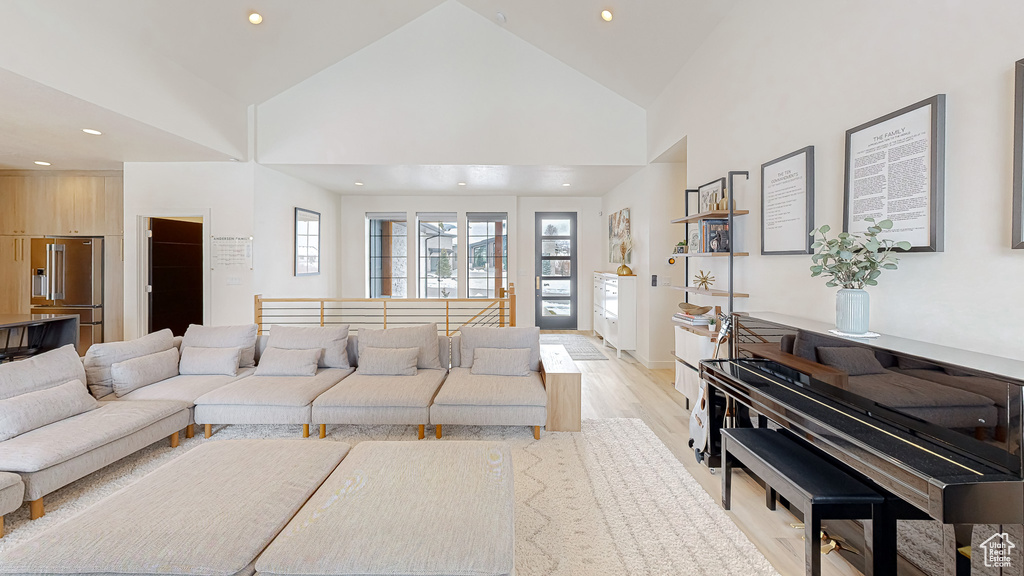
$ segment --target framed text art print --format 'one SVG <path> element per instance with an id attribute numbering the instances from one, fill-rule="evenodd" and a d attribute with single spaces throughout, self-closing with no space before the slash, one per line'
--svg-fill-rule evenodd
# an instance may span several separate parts
<path id="1" fill-rule="evenodd" d="M 812 254 L 811 244 L 813 240 L 810 233 L 814 226 L 813 220 L 814 210 L 813 200 L 814 190 L 814 146 L 809 146 L 761 165 L 761 255 Z"/>
<path id="2" fill-rule="evenodd" d="M 913 252 L 939 252 L 943 250 L 944 152 L 945 94 L 940 94 L 846 131 L 846 146 L 844 200 L 844 232 L 865 232 L 870 225 L 865 218 L 873 218 L 877 221 L 888 219 L 893 222 L 893 228 L 884 234 L 887 239 L 910 242 Z"/>
<path id="3" fill-rule="evenodd" d="M 1011 247 L 1015 249 L 1024 249 L 1024 59 L 1015 62 L 1015 71 L 1014 126 L 1013 124 L 1014 142 L 1013 176 L 1012 229 Z"/>

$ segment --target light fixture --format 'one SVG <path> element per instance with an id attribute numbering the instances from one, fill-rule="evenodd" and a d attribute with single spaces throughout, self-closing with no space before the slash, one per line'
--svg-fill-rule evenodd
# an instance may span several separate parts
<path id="1" fill-rule="evenodd" d="M 570 185 L 570 183 L 563 183 L 562 186 L 565 187 L 569 187 Z"/>
<path id="2" fill-rule="evenodd" d="M 466 186 L 466 182 L 458 182 L 458 185 L 461 186 Z"/>
<path id="3" fill-rule="evenodd" d="M 603 10 L 601 13 L 601 16 L 604 21 L 609 22 L 613 19 L 613 15 L 611 11 L 607 10 Z"/>
<path id="4" fill-rule="evenodd" d="M 84 128 L 86 129 L 82 129 L 82 131 L 88 134 L 95 135 L 100 135 L 103 133 L 99 131 L 94 129 Z"/>
<path id="5" fill-rule="evenodd" d="M 259 13 L 253 12 L 248 17 L 250 23 L 254 25 L 258 25 L 263 21 L 263 17 Z"/>
<path id="6" fill-rule="evenodd" d="M 360 181 L 356 181 L 355 183 L 354 181 L 354 185 L 359 186 L 363 186 L 364 184 L 364 183 Z"/>
<path id="7" fill-rule="evenodd" d="M 497 12 L 496 16 L 496 20 L 501 24 L 505 24 L 507 23 L 507 19 L 506 15 L 502 12 Z"/>
<path id="8" fill-rule="evenodd" d="M 52 164 L 51 163 L 43 161 L 36 161 L 34 162 L 36 165 L 45 166 L 49 166 Z"/>
<path id="9" fill-rule="evenodd" d="M 239 159 L 234 157 L 230 157 L 229 160 L 233 162 L 237 162 L 241 161 Z"/>

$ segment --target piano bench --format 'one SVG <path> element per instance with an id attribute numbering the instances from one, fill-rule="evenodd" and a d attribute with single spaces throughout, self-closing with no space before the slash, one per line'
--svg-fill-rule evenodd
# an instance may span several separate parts
<path id="1" fill-rule="evenodd" d="M 725 428 L 721 431 L 722 459 L 722 507 L 729 511 L 731 502 L 731 456 L 764 481 L 766 489 L 766 504 L 774 511 L 776 495 L 781 495 L 803 513 L 805 528 L 805 564 L 807 576 L 819 576 L 821 567 L 821 523 L 823 519 L 865 519 L 865 574 L 896 574 L 896 518 L 882 495 L 832 464 L 796 440 L 781 432 L 765 428 Z"/>

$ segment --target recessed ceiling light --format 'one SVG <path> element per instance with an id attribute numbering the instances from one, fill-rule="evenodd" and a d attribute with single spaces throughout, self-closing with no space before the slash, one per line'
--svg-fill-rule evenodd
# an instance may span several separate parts
<path id="1" fill-rule="evenodd" d="M 233 162 L 238 162 L 241 161 L 237 158 L 232 157 L 228 159 Z"/>
<path id="2" fill-rule="evenodd" d="M 570 185 L 570 183 L 563 183 L 562 186 L 565 187 L 569 187 Z"/>
<path id="3" fill-rule="evenodd" d="M 260 24 L 263 20 L 263 17 L 258 13 L 254 12 L 249 15 L 248 18 L 251 24 L 256 25 Z"/>
<path id="4" fill-rule="evenodd" d="M 605 10 L 601 12 L 601 16 L 603 20 L 609 22 L 613 19 L 613 15 L 611 11 L 607 10 Z"/>
<path id="5" fill-rule="evenodd" d="M 100 135 L 103 133 L 97 130 L 86 128 L 87 129 L 82 129 L 82 131 L 88 134 L 95 135 Z"/>
<path id="6" fill-rule="evenodd" d="M 458 182 L 458 185 L 461 186 L 466 186 L 466 183 L 464 182 Z"/>
<path id="7" fill-rule="evenodd" d="M 36 165 L 45 166 L 49 166 L 52 164 L 51 163 L 43 161 L 36 161 L 34 162 Z"/>
<path id="8" fill-rule="evenodd" d="M 497 12 L 496 16 L 496 20 L 500 23 L 503 24 L 507 23 L 507 18 L 505 14 L 501 12 Z"/>
<path id="9" fill-rule="evenodd" d="M 364 183 L 360 181 L 357 181 L 353 183 L 357 186 L 363 186 L 364 184 Z"/>

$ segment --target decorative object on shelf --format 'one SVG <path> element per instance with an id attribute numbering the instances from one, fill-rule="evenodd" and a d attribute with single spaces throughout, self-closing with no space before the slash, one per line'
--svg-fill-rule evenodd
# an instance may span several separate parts
<path id="1" fill-rule="evenodd" d="M 846 149 L 844 195 L 844 232 L 863 233 L 870 225 L 864 224 L 867 216 L 884 220 L 898 211 L 901 231 L 893 234 L 896 241 L 909 241 L 912 251 L 943 252 L 945 125 L 945 94 L 939 94 L 932 97 L 846 131 Z"/>
<path id="2" fill-rule="evenodd" d="M 694 276 L 694 279 L 696 287 L 706 290 L 710 290 L 716 278 L 708 272 L 707 273 L 700 269 L 699 273 Z"/>
<path id="3" fill-rule="evenodd" d="M 700 213 L 708 212 L 716 209 L 718 201 L 722 198 L 725 190 L 725 178 L 719 178 L 698 187 L 698 196 L 699 200 L 698 209 Z"/>
<path id="4" fill-rule="evenodd" d="M 1024 249 L 1024 59 L 1015 62 L 1015 85 L 1014 118 L 1013 130 L 1014 134 L 1013 186 L 1013 200 L 1011 249 Z"/>
<path id="5" fill-rule="evenodd" d="M 717 326 L 717 319 L 713 316 L 708 318 L 708 327 L 709 331 L 713 332 L 716 330 Z"/>
<path id="6" fill-rule="evenodd" d="M 813 228 L 814 162 L 814 146 L 809 146 L 761 165 L 761 255 L 812 254 L 810 232 Z"/>
<path id="7" fill-rule="evenodd" d="M 633 275 L 632 269 L 625 264 L 628 260 L 627 256 L 631 253 L 633 246 L 633 242 L 630 236 L 627 236 L 619 242 L 619 249 L 621 257 L 621 262 L 623 262 L 618 268 L 616 272 L 618 276 L 629 276 Z"/>
<path id="8" fill-rule="evenodd" d="M 908 251 L 911 247 L 909 242 L 878 238 L 879 234 L 894 227 L 890 219 L 877 222 L 872 218 L 867 218 L 869 225 L 866 232 L 854 234 L 843 232 L 831 240 L 825 235 L 832 229 L 826 224 L 812 231 L 809 235 L 817 237 L 812 245 L 816 253 L 812 256 L 811 277 L 825 275 L 828 279 L 826 285 L 830 287 L 841 287 L 837 294 L 836 305 L 836 328 L 845 334 L 861 335 L 868 333 L 869 313 L 869 296 L 863 287 L 877 285 L 877 279 L 883 270 L 897 270 L 898 259 L 891 253 L 897 249 Z"/>
<path id="9" fill-rule="evenodd" d="M 686 302 L 682 302 L 678 305 L 684 314 L 694 316 L 704 315 L 712 310 L 712 306 L 699 306 Z"/>
<path id="10" fill-rule="evenodd" d="M 631 238 L 630 221 L 630 213 L 628 208 L 609 214 L 609 263 L 626 264 L 630 264 L 632 259 L 632 246 L 631 244 L 623 251 L 623 243 L 626 239 Z"/>
<path id="11" fill-rule="evenodd" d="M 678 243 L 675 248 L 675 254 L 682 254 L 687 253 L 687 244 L 685 240 Z"/>

